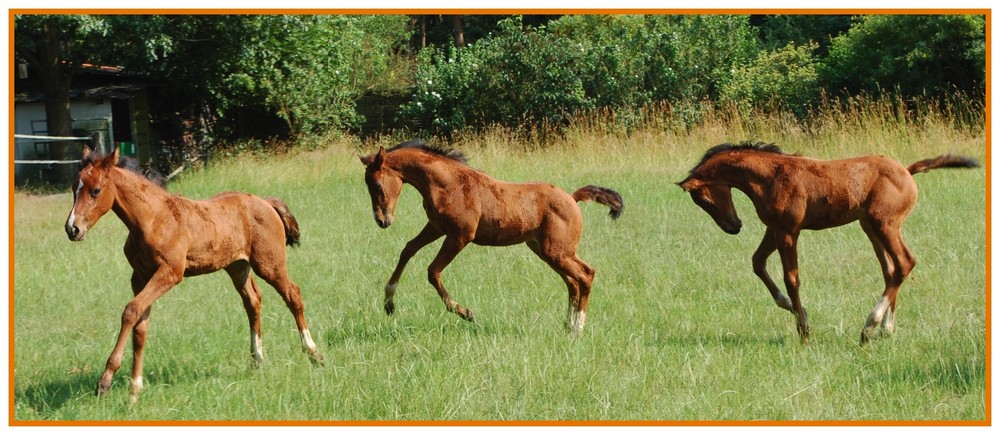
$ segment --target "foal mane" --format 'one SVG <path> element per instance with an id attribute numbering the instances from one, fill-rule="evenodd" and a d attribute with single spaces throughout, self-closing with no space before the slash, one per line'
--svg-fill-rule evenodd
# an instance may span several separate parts
<path id="1" fill-rule="evenodd" d="M 468 159 L 461 151 L 453 149 L 446 149 L 436 145 L 431 145 L 422 140 L 414 139 L 396 145 L 386 150 L 386 152 L 390 152 L 402 149 L 416 149 L 435 155 L 450 159 L 464 164 L 468 164 Z"/>
<path id="2" fill-rule="evenodd" d="M 713 157 L 724 152 L 739 151 L 744 151 L 746 150 L 760 152 L 783 155 L 787 155 L 776 145 L 772 143 L 770 144 L 762 142 L 748 141 L 743 141 L 737 144 L 725 143 L 714 146 L 707 150 L 699 162 L 691 170 L 689 175 L 693 175 L 695 171 Z"/>
<path id="3" fill-rule="evenodd" d="M 158 171 L 150 167 L 145 167 L 139 164 L 138 158 L 126 156 L 119 156 L 118 161 L 116 166 L 139 175 L 147 180 L 160 187 L 166 189 L 167 179 Z M 88 154 L 81 162 L 81 170 L 87 166 L 108 157 L 96 151 Z"/>

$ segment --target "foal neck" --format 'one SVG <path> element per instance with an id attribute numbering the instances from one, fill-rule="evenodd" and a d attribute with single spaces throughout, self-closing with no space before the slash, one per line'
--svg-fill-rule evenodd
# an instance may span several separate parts
<path id="1" fill-rule="evenodd" d="M 425 193 L 433 185 L 440 185 L 447 184 L 446 180 L 457 173 L 464 172 L 470 169 L 464 163 L 424 152 L 413 150 L 400 150 L 388 155 L 393 157 L 391 166 L 396 169 L 404 182 L 413 185 L 420 193 Z"/>
<path id="2" fill-rule="evenodd" d="M 732 152 L 726 160 L 716 165 L 716 178 L 733 187 L 746 193 L 753 191 L 758 191 L 765 185 L 769 184 L 778 170 L 784 163 L 776 160 L 782 159 L 783 155 L 769 153 L 757 152 L 750 156 L 746 155 L 748 151 Z"/>
<path id="3" fill-rule="evenodd" d="M 112 208 L 115 213 L 130 230 L 137 229 L 145 223 L 151 222 L 151 217 L 157 213 L 172 196 L 169 192 L 139 175 L 127 170 L 115 167 L 110 169 L 110 179 L 115 186 L 116 194 Z"/>

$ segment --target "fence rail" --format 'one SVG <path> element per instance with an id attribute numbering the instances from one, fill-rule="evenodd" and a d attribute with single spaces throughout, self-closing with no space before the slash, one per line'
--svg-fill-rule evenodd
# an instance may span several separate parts
<path id="1" fill-rule="evenodd" d="M 54 136 L 38 135 L 14 134 L 15 141 L 23 139 L 22 143 L 29 141 L 33 143 L 38 142 L 71 141 L 87 141 L 93 139 L 89 137 L 72 137 Z M 82 160 L 19 160 L 15 159 L 14 164 L 44 164 L 48 165 L 55 164 L 71 164 L 80 163 Z"/>

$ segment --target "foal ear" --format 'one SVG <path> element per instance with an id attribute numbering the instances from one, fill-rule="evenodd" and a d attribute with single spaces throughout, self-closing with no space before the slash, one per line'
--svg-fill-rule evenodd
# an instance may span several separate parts
<path id="1" fill-rule="evenodd" d="M 89 146 L 85 144 L 82 148 L 81 163 L 81 168 L 85 167 L 89 165 L 95 161 L 96 153 L 92 152 Z"/>
<path id="2" fill-rule="evenodd" d="M 700 187 L 701 183 L 697 180 L 693 178 L 688 178 L 676 184 L 680 187 L 686 192 L 689 192 Z"/>
<path id="3" fill-rule="evenodd" d="M 116 166 L 118 162 L 119 158 L 119 150 L 116 146 L 112 153 L 106 157 L 101 161 L 101 166 L 105 168 Z"/>
<path id="4" fill-rule="evenodd" d="M 375 153 L 365 156 L 359 156 L 360 161 L 366 166 L 374 164 L 376 168 L 380 167 L 384 161 L 385 149 L 384 147 L 380 147 L 379 151 Z"/>

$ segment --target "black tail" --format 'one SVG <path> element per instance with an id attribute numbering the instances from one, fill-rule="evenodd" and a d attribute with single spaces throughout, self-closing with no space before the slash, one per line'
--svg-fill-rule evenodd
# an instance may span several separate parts
<path id="1" fill-rule="evenodd" d="M 962 156 L 946 154 L 931 159 L 927 159 L 916 162 L 912 164 L 907 168 L 910 174 L 915 174 L 929 171 L 933 169 L 942 168 L 971 168 L 980 167 L 980 164 L 974 159 Z"/>
<path id="2" fill-rule="evenodd" d="M 609 213 L 612 219 L 617 219 L 621 214 L 623 210 L 623 200 L 620 194 L 613 190 L 597 186 L 589 185 L 579 189 L 572 194 L 574 200 L 578 202 L 583 201 L 593 201 L 607 206 L 611 209 Z"/>
<path id="3" fill-rule="evenodd" d="M 299 244 L 300 232 L 297 221 L 290 211 L 285 203 L 280 199 L 272 197 L 265 199 L 276 211 L 279 215 L 283 224 L 286 236 L 286 245 L 291 246 L 295 246 Z"/>

